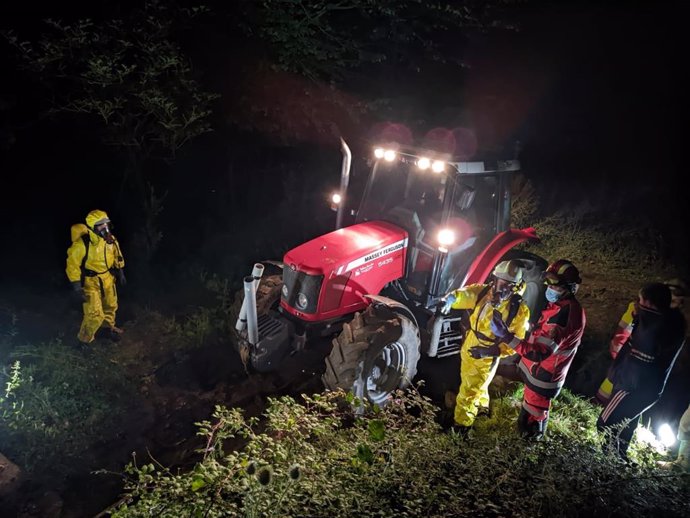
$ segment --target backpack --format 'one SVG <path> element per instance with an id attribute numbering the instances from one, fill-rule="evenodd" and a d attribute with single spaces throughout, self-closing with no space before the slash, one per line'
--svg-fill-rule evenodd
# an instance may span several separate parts
<path id="1" fill-rule="evenodd" d="M 80 279 L 82 286 L 84 282 L 85 270 L 86 270 L 85 265 L 88 258 L 89 249 L 90 243 L 90 239 L 88 233 L 88 229 L 85 224 L 81 223 L 78 223 L 71 226 L 71 232 L 72 242 L 78 241 L 76 239 L 81 239 L 83 241 L 85 249 L 85 253 L 80 265 L 81 275 Z"/>

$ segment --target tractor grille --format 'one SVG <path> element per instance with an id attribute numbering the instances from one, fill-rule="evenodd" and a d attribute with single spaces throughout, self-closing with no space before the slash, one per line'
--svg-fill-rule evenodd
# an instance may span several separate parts
<path id="1" fill-rule="evenodd" d="M 318 299 L 324 276 L 322 275 L 316 276 L 308 275 L 303 272 L 296 271 L 289 267 L 283 268 L 283 281 L 284 287 L 281 294 L 281 299 L 286 302 L 289 306 L 305 313 L 315 313 L 317 308 Z M 301 292 L 307 299 L 307 304 L 305 308 L 298 305 L 298 297 Z M 285 291 L 287 288 L 287 296 Z"/>

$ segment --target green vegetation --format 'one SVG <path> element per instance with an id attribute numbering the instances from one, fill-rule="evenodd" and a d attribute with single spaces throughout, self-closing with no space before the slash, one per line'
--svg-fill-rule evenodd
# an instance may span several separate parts
<path id="1" fill-rule="evenodd" d="M 10 333 L 0 334 L 0 358 L 6 367 L 0 372 L 0 382 L 4 390 L 0 394 L 0 442 L 3 452 L 28 472 L 40 476 L 55 471 L 65 473 L 78 469 L 89 447 L 104 438 L 113 424 L 118 421 L 123 410 L 131 402 L 133 387 L 119 367 L 113 364 L 101 352 L 86 356 L 58 341 L 36 345 L 14 345 Z"/>
<path id="2" fill-rule="evenodd" d="M 546 258 L 567 258 L 579 265 L 582 271 L 611 274 L 617 277 L 637 279 L 641 270 L 652 276 L 662 276 L 673 270 L 661 233 L 651 222 L 642 217 L 631 219 L 627 213 L 607 215 L 584 203 L 580 206 L 545 215 L 540 213 L 540 200 L 531 181 L 522 174 L 517 174 L 512 182 L 511 226 L 518 228 L 534 226 L 541 241 L 532 251 Z"/>
<path id="3" fill-rule="evenodd" d="M 654 456 L 644 448 L 638 449 L 637 464 L 628 465 L 600 453 L 600 438 L 592 429 L 597 411 L 586 402 L 565 392 L 555 410 L 549 440 L 537 443 L 525 442 L 516 435 L 514 427 L 519 401 L 519 392 L 494 400 L 493 417 L 478 421 L 473 435 L 467 439 L 442 431 L 436 421 L 436 406 L 413 390 L 400 394 L 383 409 L 371 408 L 364 414 L 354 412 L 359 403 L 339 392 L 306 397 L 301 404 L 290 398 L 271 399 L 263 419 L 245 418 L 239 409 L 216 408 L 213 421 L 199 423 L 199 434 L 205 438 L 200 460 L 191 471 L 177 474 L 154 461 L 140 466 L 135 461 L 128 466 L 127 494 L 112 515 L 116 517 L 241 516 L 579 516 L 584 508 L 592 515 L 629 516 L 646 510 L 679 516 L 688 512 L 686 495 L 690 485 L 688 476 L 670 476 L 654 468 Z"/>

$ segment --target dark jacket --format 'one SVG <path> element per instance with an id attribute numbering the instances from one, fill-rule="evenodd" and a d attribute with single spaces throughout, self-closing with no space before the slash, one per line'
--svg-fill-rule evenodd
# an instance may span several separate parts
<path id="1" fill-rule="evenodd" d="M 681 313 L 675 309 L 670 309 L 662 312 L 645 308 L 640 306 L 635 316 L 634 329 L 628 342 L 625 347 L 626 351 L 614 364 L 611 380 L 614 386 L 614 390 L 624 390 L 630 392 L 637 390 L 643 390 L 657 396 L 663 392 L 667 380 L 684 342 L 686 323 Z"/>

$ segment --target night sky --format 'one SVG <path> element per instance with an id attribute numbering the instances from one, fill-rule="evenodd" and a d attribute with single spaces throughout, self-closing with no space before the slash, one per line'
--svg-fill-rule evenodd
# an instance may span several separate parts
<path id="1" fill-rule="evenodd" d="M 649 215 L 677 246 L 676 263 L 687 259 L 684 202 L 688 195 L 677 187 L 682 171 L 680 127 L 681 101 L 681 2 L 656 2 L 623 4 L 526 2 L 508 12 L 521 30 L 457 35 L 457 49 L 467 67 L 461 70 L 428 62 L 415 74 L 408 69 L 377 71 L 375 66 L 355 71 L 329 86 L 338 89 L 342 102 L 359 102 L 383 92 L 392 100 L 385 117 L 370 113 L 353 122 L 335 108 L 322 105 L 316 88 L 309 97 L 299 97 L 315 84 L 297 74 L 249 75 L 255 45 L 243 41 L 232 28 L 232 8 L 209 4 L 219 16 L 183 33 L 181 43 L 194 64 L 204 87 L 221 95 L 212 115 L 213 132 L 195 139 L 181 150 L 175 161 L 150 165 L 149 177 L 159 192 L 169 192 L 159 224 L 165 236 L 158 261 L 165 266 L 186 261 L 204 262 L 211 270 L 225 267 L 210 242 L 223 233 L 241 232 L 256 218 L 282 218 L 283 211 L 300 213 L 299 204 L 320 202 L 329 188 L 337 185 L 340 159 L 335 132 L 343 134 L 360 159 L 377 130 L 394 122 L 417 136 L 468 131 L 476 135 L 477 153 L 487 150 L 512 158 L 518 149 L 524 172 L 538 188 L 546 211 L 587 206 L 629 214 L 630 220 Z M 0 92 L 0 165 L 3 181 L 0 197 L 3 249 L 0 280 L 27 276 L 26 268 L 61 290 L 64 251 L 69 244 L 69 226 L 97 206 L 110 212 L 129 256 L 135 255 L 129 239 L 141 222 L 137 204 L 120 189 L 121 155 L 100 142 L 96 120 L 74 115 L 44 116 L 52 93 L 18 68 L 16 58 L 3 40 L 1 56 L 5 72 Z M 0 25 L 29 39 L 41 31 L 41 18 L 109 17 L 124 13 L 135 3 L 90 2 L 66 5 L 2 4 Z M 255 243 L 246 252 L 238 247 L 230 252 L 250 264 L 254 253 L 276 253 L 332 226 L 332 213 L 319 207 L 295 219 L 294 227 L 274 236 L 274 249 Z M 286 126 L 288 141 L 279 141 L 259 123 L 250 129 L 236 121 L 257 102 L 281 108 L 284 118 L 267 122 Z M 319 133 L 301 122 L 293 107 L 310 105 L 325 125 L 338 130 Z M 256 181 L 275 185 L 259 194 Z M 444 34 L 445 44 L 454 44 L 455 35 Z"/>

